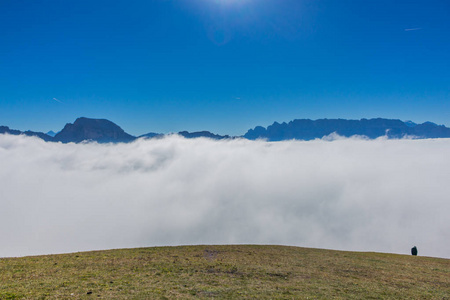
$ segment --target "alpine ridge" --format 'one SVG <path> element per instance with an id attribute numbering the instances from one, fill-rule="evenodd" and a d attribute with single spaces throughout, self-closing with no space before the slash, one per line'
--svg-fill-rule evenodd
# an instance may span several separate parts
<path id="1" fill-rule="evenodd" d="M 275 122 L 266 128 L 261 126 L 248 130 L 246 134 L 240 137 L 214 134 L 208 131 L 201 131 L 195 132 L 181 131 L 176 134 L 186 138 L 207 138 L 216 140 L 242 138 L 253 140 L 261 139 L 269 141 L 298 140 L 311 140 L 324 138 L 334 133 L 342 137 L 361 136 L 370 139 L 385 137 L 390 139 L 409 138 L 419 139 L 436 138 L 450 138 L 450 128 L 430 122 L 419 124 L 409 121 L 404 121 L 393 119 L 376 118 L 372 119 L 351 120 L 343 119 L 320 119 L 316 120 L 304 119 L 298 119 L 288 122 L 279 123 Z M 23 135 L 38 137 L 46 141 L 68 143 L 77 143 L 91 141 L 102 143 L 128 143 L 140 138 L 163 138 L 165 134 L 151 132 L 136 137 L 127 133 L 116 124 L 106 119 L 96 119 L 80 117 L 73 123 L 66 124 L 64 128 L 53 136 L 53 130 L 47 133 L 15 130 L 5 126 L 0 126 L 0 134 Z"/>
<path id="2" fill-rule="evenodd" d="M 265 139 L 269 141 L 278 141 L 295 139 L 300 140 L 309 140 L 326 137 L 331 134 L 335 133 L 341 136 L 348 137 L 358 135 L 373 139 L 384 136 L 391 139 L 403 138 L 408 137 L 420 139 L 431 138 L 450 138 L 450 129 L 442 125 L 437 125 L 430 122 L 426 122 L 422 124 L 416 124 L 410 121 L 404 122 L 400 120 L 377 118 L 375 119 L 347 120 L 345 119 L 320 119 L 316 120 L 304 119 L 297 119 L 287 123 L 281 123 L 275 122 L 266 128 L 259 126 L 249 130 L 243 137 L 251 140 L 260 139 Z"/>

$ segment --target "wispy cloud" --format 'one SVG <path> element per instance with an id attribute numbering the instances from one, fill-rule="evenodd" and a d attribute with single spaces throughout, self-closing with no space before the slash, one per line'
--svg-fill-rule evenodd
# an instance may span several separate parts
<path id="1" fill-rule="evenodd" d="M 404 29 L 404 31 L 415 31 L 422 30 L 422 28 L 406 28 L 408 29 Z"/>
<path id="2" fill-rule="evenodd" d="M 389 252 L 408 254 L 412 245 L 417 245 L 421 255 L 445 257 L 450 258 L 450 231 L 448 220 L 450 187 L 448 180 L 450 139 L 422 140 L 384 140 L 338 139 L 331 142 L 320 140 L 306 142 L 292 141 L 273 143 L 243 140 L 215 141 L 204 139 L 184 139 L 177 136 L 152 140 L 141 140 L 128 144 L 70 144 L 48 143 L 33 137 L 0 135 L 0 257 L 80 251 L 87 250 L 161 245 L 255 243 L 260 244 L 279 244 L 334 249 Z"/>
<path id="3" fill-rule="evenodd" d="M 53 100 L 59 103 L 64 103 L 56 98 L 52 98 Z"/>

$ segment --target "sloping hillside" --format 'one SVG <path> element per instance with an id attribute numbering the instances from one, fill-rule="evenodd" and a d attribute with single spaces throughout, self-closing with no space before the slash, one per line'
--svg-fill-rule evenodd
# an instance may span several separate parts
<path id="1" fill-rule="evenodd" d="M 448 299 L 450 295 L 450 260 L 416 256 L 373 253 L 361 253 L 279 246 L 230 245 L 226 246 L 194 246 L 127 249 L 19 258 L 0 258 L 0 299 L 166 299 L 203 298 L 234 299 L 238 298 L 321 299 L 339 298 L 352 299 Z"/>

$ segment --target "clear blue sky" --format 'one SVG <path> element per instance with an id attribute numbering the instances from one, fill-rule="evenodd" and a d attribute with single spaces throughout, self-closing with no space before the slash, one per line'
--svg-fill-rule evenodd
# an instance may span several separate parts
<path id="1" fill-rule="evenodd" d="M 429 120 L 450 126 L 450 1 L 360 0 L 129 0 L 0 0 L 0 124 L 22 130 L 57 131 L 80 116 L 110 119 L 131 134 L 138 135 L 150 132 L 166 132 L 209 130 L 216 133 L 240 135 L 256 125 L 266 126 L 275 121 L 289 121 L 296 118 L 361 118 L 384 117 L 421 122 Z"/>

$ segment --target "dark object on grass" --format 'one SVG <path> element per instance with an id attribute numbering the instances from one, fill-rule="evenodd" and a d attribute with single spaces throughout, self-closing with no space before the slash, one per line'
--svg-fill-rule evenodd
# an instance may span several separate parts
<path id="1" fill-rule="evenodd" d="M 417 256 L 418 252 L 417 248 L 415 245 L 411 250 L 411 254 L 415 256 Z"/>

